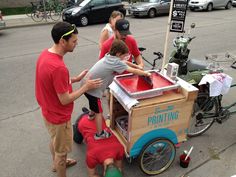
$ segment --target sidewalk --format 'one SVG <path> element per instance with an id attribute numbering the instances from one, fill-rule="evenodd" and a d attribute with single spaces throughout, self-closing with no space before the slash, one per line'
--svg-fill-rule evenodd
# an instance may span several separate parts
<path id="1" fill-rule="evenodd" d="M 50 20 L 52 19 L 47 19 L 47 22 L 44 18 L 41 22 L 34 22 L 31 18 L 24 14 L 22 15 L 14 15 L 4 16 L 3 18 L 6 24 L 6 28 L 4 29 L 11 28 L 22 27 L 27 26 L 31 26 L 42 25 L 53 24 L 57 22 Z"/>
<path id="2" fill-rule="evenodd" d="M 42 25 L 53 24 L 57 22 L 50 19 L 47 19 L 47 22 L 44 18 L 41 22 L 36 22 L 31 19 L 31 17 L 29 17 L 25 14 L 21 15 L 13 15 L 3 16 L 3 18 L 6 24 L 6 28 L 4 29 L 11 28 L 15 28 L 19 27 L 30 26 Z M 126 16 L 127 16 L 131 15 L 128 13 L 128 9 L 130 5 L 129 4 L 124 2 L 125 7 L 127 11 L 126 12 Z"/>

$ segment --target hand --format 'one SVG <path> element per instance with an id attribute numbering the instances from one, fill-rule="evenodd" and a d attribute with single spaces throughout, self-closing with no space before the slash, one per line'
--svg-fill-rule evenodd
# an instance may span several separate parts
<path id="1" fill-rule="evenodd" d="M 150 72 L 146 71 L 145 70 L 146 76 L 151 77 L 152 74 Z"/>
<path id="2" fill-rule="evenodd" d="M 88 72 L 87 68 L 86 70 L 82 71 L 78 76 L 74 77 L 71 78 L 71 82 L 73 83 L 81 81 Z"/>
<path id="3" fill-rule="evenodd" d="M 78 81 L 79 81 L 84 78 L 84 76 L 88 73 L 88 69 L 86 69 L 80 73 L 77 77 Z"/>
<path id="4" fill-rule="evenodd" d="M 86 78 L 84 85 L 86 88 L 86 90 L 89 90 L 94 89 L 100 87 L 101 87 L 101 86 L 103 82 L 103 80 L 99 79 L 101 78 L 91 80 L 89 77 L 87 80 Z"/>

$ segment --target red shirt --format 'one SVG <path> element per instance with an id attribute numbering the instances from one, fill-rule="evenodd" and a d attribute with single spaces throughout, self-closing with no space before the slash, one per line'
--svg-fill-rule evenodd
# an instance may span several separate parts
<path id="1" fill-rule="evenodd" d="M 83 135 L 84 139 L 87 144 L 87 148 L 86 161 L 88 167 L 92 169 L 96 167 L 96 165 L 101 164 L 103 164 L 104 161 L 109 158 L 113 158 L 115 160 L 122 160 L 124 155 L 124 149 L 123 147 L 117 139 L 115 135 L 113 133 L 111 137 L 107 139 L 97 140 L 93 139 L 96 132 L 96 125 L 95 120 L 91 121 L 92 120 L 88 120 L 87 115 L 82 117 L 78 124 L 78 128 L 82 135 Z M 102 128 L 105 129 L 109 129 L 106 125 L 104 119 L 102 123 Z"/>
<path id="2" fill-rule="evenodd" d="M 124 41 L 128 47 L 129 51 L 129 53 L 132 55 L 129 60 L 131 63 L 132 61 L 132 56 L 133 56 L 136 57 L 141 54 L 140 53 L 140 52 L 137 45 L 136 40 L 132 37 L 134 36 L 128 35 L 127 34 L 125 41 Z M 112 43 L 114 40 L 114 35 L 108 39 L 103 43 L 99 58 L 100 59 L 104 57 L 106 53 L 108 53 L 109 52 L 112 45 Z"/>
<path id="3" fill-rule="evenodd" d="M 71 93 L 72 91 L 72 86 L 70 82 L 69 72 L 63 61 L 63 57 L 56 54 L 49 52 L 47 49 L 42 52 L 37 61 L 36 69 L 35 92 L 37 101 L 41 108 L 43 116 L 51 123 L 56 124 L 60 124 L 66 122 L 71 119 L 71 116 L 73 108 L 73 102 L 66 105 L 62 105 L 59 100 L 57 94 L 62 94 L 68 91 Z"/>

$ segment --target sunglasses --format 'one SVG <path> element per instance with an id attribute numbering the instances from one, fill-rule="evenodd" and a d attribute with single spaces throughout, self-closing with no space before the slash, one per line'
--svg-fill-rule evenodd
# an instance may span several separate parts
<path id="1" fill-rule="evenodd" d="M 74 28 L 70 31 L 66 33 L 61 36 L 61 39 L 65 37 L 66 36 L 67 36 L 71 34 L 75 31 L 76 27 L 73 23 L 72 26 Z"/>

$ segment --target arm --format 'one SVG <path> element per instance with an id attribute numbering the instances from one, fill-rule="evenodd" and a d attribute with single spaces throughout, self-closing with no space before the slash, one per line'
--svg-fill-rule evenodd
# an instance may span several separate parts
<path id="1" fill-rule="evenodd" d="M 82 71 L 79 75 L 71 78 L 71 83 L 79 82 L 82 78 L 83 79 L 86 74 L 87 74 L 88 70 L 86 69 L 87 70 Z"/>
<path id="2" fill-rule="evenodd" d="M 139 54 L 138 56 L 134 57 L 135 59 L 135 61 L 139 67 L 143 69 L 144 67 L 142 56 Z"/>
<path id="3" fill-rule="evenodd" d="M 126 71 L 127 71 L 134 74 L 146 76 L 151 76 L 151 72 L 150 74 L 149 72 L 138 69 L 132 68 L 133 67 L 128 67 Z"/>
<path id="4" fill-rule="evenodd" d="M 78 90 L 71 92 L 73 93 L 66 92 L 62 94 L 57 94 L 60 101 L 62 105 L 66 105 L 72 102 L 78 98 L 87 91 L 91 89 L 94 89 L 100 87 L 102 85 L 102 81 L 101 79 L 97 79 L 91 80 L 87 79 L 89 80 L 86 80 L 85 84 L 81 86 Z"/>
<path id="5" fill-rule="evenodd" d="M 128 61 L 125 61 L 126 64 L 131 67 L 134 68 L 138 69 L 143 70 L 143 67 L 140 66 L 132 63 Z"/>
<path id="6" fill-rule="evenodd" d="M 100 36 L 99 45 L 99 49 L 101 50 L 102 49 L 102 45 L 109 37 L 108 30 L 106 29 L 104 30 L 103 30 Z"/>

